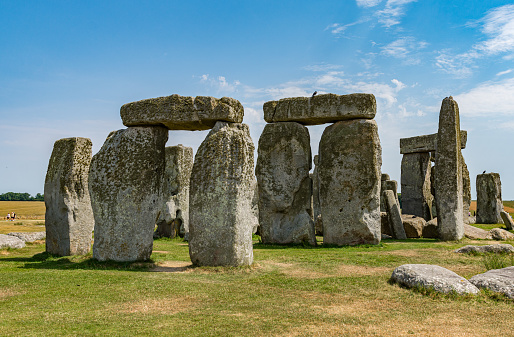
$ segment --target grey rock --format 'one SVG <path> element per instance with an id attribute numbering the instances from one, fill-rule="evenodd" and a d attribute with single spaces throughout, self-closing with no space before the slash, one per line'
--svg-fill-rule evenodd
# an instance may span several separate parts
<path id="1" fill-rule="evenodd" d="M 381 239 L 380 205 L 381 149 L 377 125 L 374 120 L 365 120 L 361 119 L 338 122 L 326 128 L 321 138 L 319 148 L 319 166 L 320 198 L 321 213 L 323 220 L 323 235 L 325 244 L 349 245 L 364 244 L 378 244 Z"/>
<path id="2" fill-rule="evenodd" d="M 191 176 L 190 195 L 190 212 L 189 251 L 191 260 L 194 265 L 213 266 L 233 266 L 250 265 L 253 260 L 252 231 L 253 227 L 252 200 L 254 193 L 254 147 L 247 125 L 223 122 L 217 122 L 198 149 L 196 154 Z"/>
<path id="3" fill-rule="evenodd" d="M 253 179 L 252 186 L 253 184 L 253 188 L 252 207 L 251 220 L 253 223 L 252 230 L 252 234 L 256 234 L 260 235 L 259 211 L 259 199 L 258 184 L 256 179 Z"/>
<path id="4" fill-rule="evenodd" d="M 471 220 L 470 219 L 471 192 L 471 185 L 469 172 L 463 156 L 461 152 L 462 177 L 462 185 L 463 191 L 462 189 L 463 207 L 463 218 L 464 224 L 469 224 Z"/>
<path id="5" fill-rule="evenodd" d="M 393 237 L 397 239 L 406 239 L 407 237 L 402 221 L 402 217 L 400 211 L 399 205 L 396 202 L 395 193 L 391 190 L 385 190 L 383 194 L 386 204 L 386 211 L 388 215 L 388 222 L 393 233 Z"/>
<path id="6" fill-rule="evenodd" d="M 387 212 L 380 212 L 381 220 L 381 232 L 383 236 L 385 234 L 392 237 L 392 232 L 391 227 L 389 223 L 389 217 Z"/>
<path id="7" fill-rule="evenodd" d="M 436 265 L 420 264 L 406 264 L 396 268 L 392 273 L 391 280 L 392 281 L 410 288 L 415 287 L 420 287 L 431 288 L 437 292 L 446 293 L 455 292 L 459 294 L 477 294 L 480 290 L 464 278 L 445 268 Z"/>
<path id="8" fill-rule="evenodd" d="M 266 125 L 259 140 L 257 165 L 255 170 L 259 188 L 259 222 L 261 226 L 261 237 L 263 243 L 274 243 L 283 244 L 307 242 L 312 245 L 316 244 L 314 225 L 311 215 L 311 205 L 312 183 L 309 174 L 311 163 L 310 137 L 307 128 L 296 122 L 279 122 Z"/>
<path id="9" fill-rule="evenodd" d="M 425 238 L 438 238 L 437 218 L 434 218 L 426 223 L 422 230 L 422 237 Z"/>
<path id="10" fill-rule="evenodd" d="M 512 230 L 514 225 L 514 222 L 510 215 L 510 214 L 503 210 L 500 213 L 502 219 L 504 224 L 505 224 L 507 230 Z"/>
<path id="11" fill-rule="evenodd" d="M 92 141 L 87 138 L 75 137 L 61 139 L 55 142 L 51 157 L 49 161 L 44 188 L 44 195 L 46 211 L 45 216 L 46 238 L 46 252 L 62 256 L 85 254 L 90 251 L 94 224 L 94 220 L 88 187 L 88 175 L 92 153 Z"/>
<path id="12" fill-rule="evenodd" d="M 507 231 L 503 229 L 499 228 L 494 228 L 490 230 L 489 233 L 492 237 L 492 239 L 501 241 L 508 240 L 514 240 L 514 234 Z"/>
<path id="13" fill-rule="evenodd" d="M 17 249 L 25 247 L 25 241 L 24 241 L 17 237 L 3 234 L 0 234 L 0 249 L 7 248 Z"/>
<path id="14" fill-rule="evenodd" d="M 382 173 L 381 176 L 381 181 L 385 181 L 390 180 L 390 178 L 389 174 L 385 173 Z"/>
<path id="15" fill-rule="evenodd" d="M 475 227 L 470 225 L 464 224 L 464 228 L 465 236 L 470 239 L 479 239 L 488 240 L 492 239 L 492 234 L 489 232 L 480 228 Z"/>
<path id="16" fill-rule="evenodd" d="M 157 221 L 157 234 L 161 237 L 167 237 L 172 238 L 178 235 L 184 237 L 189 231 L 189 197 L 190 179 L 193 162 L 193 148 L 181 145 L 165 147 L 165 158 L 166 164 L 162 186 L 163 199 L 164 201 L 161 212 Z"/>
<path id="17" fill-rule="evenodd" d="M 242 104 L 237 100 L 229 97 L 217 98 L 205 96 L 190 97 L 174 94 L 174 95 L 149 99 L 128 103 L 121 107 L 120 112 L 124 126 L 164 126 L 170 130 L 207 130 L 212 128 L 217 121 L 222 121 L 238 123 L 242 122 L 244 114 L 244 110 Z"/>
<path id="18" fill-rule="evenodd" d="M 89 188 L 95 219 L 93 253 L 94 258 L 100 260 L 128 261 L 145 260 L 149 259 L 153 249 L 153 235 L 156 221 L 162 208 L 162 184 L 165 168 L 165 144 L 168 138 L 168 130 L 163 127 L 130 127 L 126 129 L 111 132 L 100 150 L 92 159 L 89 177 Z"/>
<path id="19" fill-rule="evenodd" d="M 381 239 L 384 240 L 389 239 L 393 239 L 393 237 L 389 235 L 382 233 L 381 235 Z"/>
<path id="20" fill-rule="evenodd" d="M 477 199 L 477 204 L 476 219 L 477 223 L 486 224 L 493 224 L 502 223 L 501 215 L 500 214 L 503 209 L 503 206 L 501 194 L 501 186 L 500 175 L 497 173 L 485 173 L 477 175 L 476 181 Z"/>
<path id="21" fill-rule="evenodd" d="M 464 236 L 462 184 L 461 145 L 459 114 L 458 104 L 450 97 L 443 100 L 439 117 L 439 126 L 437 142 L 435 188 L 436 196 L 439 238 L 444 241 L 453 240 L 459 240 Z"/>
<path id="22" fill-rule="evenodd" d="M 413 153 L 428 152 L 432 152 L 436 151 L 437 145 L 437 132 L 436 134 L 432 134 L 400 139 L 400 153 L 403 154 Z M 467 131 L 463 130 L 460 130 L 461 149 L 465 149 L 467 140 Z"/>
<path id="23" fill-rule="evenodd" d="M 323 230 L 321 213 L 319 195 L 319 180 L 318 167 L 319 163 L 318 159 L 318 155 L 314 155 L 314 164 L 315 164 L 312 176 L 313 188 L 313 216 L 315 227 L 315 231 L 316 235 L 323 235 Z"/>
<path id="24" fill-rule="evenodd" d="M 431 182 L 430 178 L 431 170 L 430 153 L 411 153 L 403 155 L 401 167 L 401 183 L 402 211 L 403 213 L 415 215 L 428 220 L 432 220 L 432 209 L 433 197 L 431 191 Z"/>
<path id="25" fill-rule="evenodd" d="M 485 245 L 481 246 L 473 245 L 467 245 L 458 249 L 453 252 L 457 253 L 468 253 L 466 254 L 473 253 L 512 253 L 514 252 L 514 248 L 512 245 L 508 244 L 496 244 L 492 245 Z"/>
<path id="26" fill-rule="evenodd" d="M 403 214 L 402 217 L 403 224 L 407 238 L 418 238 L 423 237 L 423 229 L 424 229 L 426 225 L 426 221 L 421 217 L 413 215 L 405 214 Z"/>
<path id="27" fill-rule="evenodd" d="M 8 235 L 16 237 L 24 241 L 25 242 L 32 242 L 45 239 L 46 237 L 46 233 L 44 232 L 14 232 L 6 234 Z"/>
<path id="28" fill-rule="evenodd" d="M 370 94 L 357 93 L 347 95 L 323 94 L 312 97 L 303 97 L 285 98 L 278 101 L 271 101 L 264 103 L 263 108 L 265 121 L 269 123 L 276 122 L 297 122 L 306 125 L 314 125 L 328 123 L 352 119 L 374 119 L 376 112 L 376 101 L 374 95 Z"/>
<path id="29" fill-rule="evenodd" d="M 381 212 L 386 210 L 385 200 L 384 193 L 385 191 L 389 190 L 393 191 L 394 195 L 397 205 L 400 205 L 398 198 L 397 189 L 398 183 L 394 180 L 384 180 L 384 174 L 382 174 L 381 185 L 381 195 L 380 208 Z"/>
<path id="30" fill-rule="evenodd" d="M 506 267 L 508 268 L 490 270 L 485 273 L 473 276 L 469 281 L 477 287 L 482 288 L 488 289 L 492 291 L 502 293 L 506 295 L 509 299 L 514 299 L 514 266 Z"/>

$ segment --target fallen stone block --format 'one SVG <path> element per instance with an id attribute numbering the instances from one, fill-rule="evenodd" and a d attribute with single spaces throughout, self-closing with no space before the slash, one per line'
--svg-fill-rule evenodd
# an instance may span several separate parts
<path id="1" fill-rule="evenodd" d="M 438 238 L 437 218 L 434 218 L 426 223 L 422 230 L 422 237 L 425 238 Z"/>
<path id="2" fill-rule="evenodd" d="M 19 238 L 18 237 L 2 234 L 0 234 L 0 249 L 7 248 L 17 249 L 25 247 L 25 242 Z"/>
<path id="3" fill-rule="evenodd" d="M 47 233 L 43 232 L 13 232 L 6 235 L 8 235 L 16 237 L 24 241 L 25 242 L 32 242 L 45 239 Z"/>
<path id="4" fill-rule="evenodd" d="M 514 266 L 506 267 L 508 268 L 490 270 L 485 273 L 473 276 L 469 281 L 477 287 L 482 288 L 488 289 L 492 291 L 502 293 L 506 295 L 509 299 L 514 299 Z"/>
<path id="5" fill-rule="evenodd" d="M 494 240 L 504 241 L 505 240 L 514 240 L 514 234 L 507 231 L 503 229 L 499 228 L 494 228 L 489 231 L 489 232 Z"/>
<path id="6" fill-rule="evenodd" d="M 465 236 L 470 239 L 479 239 L 488 240 L 493 239 L 492 234 L 488 231 L 470 225 L 464 224 L 464 228 Z"/>
<path id="7" fill-rule="evenodd" d="M 406 214 L 402 214 L 402 216 L 401 216 L 403 224 L 407 238 L 419 238 L 423 236 L 423 230 L 426 225 L 426 221 L 421 217 L 414 215 Z"/>
<path id="8" fill-rule="evenodd" d="M 505 211 L 502 210 L 500 213 L 502 219 L 504 224 L 505 225 L 507 230 L 512 230 L 514 225 L 514 222 L 510 215 L 510 214 Z"/>
<path id="9" fill-rule="evenodd" d="M 473 253 L 512 253 L 514 252 L 514 248 L 512 245 L 508 244 L 496 244 L 492 245 L 485 245 L 481 246 L 473 245 L 467 245 L 458 249 L 453 252 L 457 253 L 468 253 L 466 254 Z"/>

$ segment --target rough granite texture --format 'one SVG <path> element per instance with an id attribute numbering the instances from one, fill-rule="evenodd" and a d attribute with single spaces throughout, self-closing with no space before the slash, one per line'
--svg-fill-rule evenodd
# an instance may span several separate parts
<path id="1" fill-rule="evenodd" d="M 388 179 L 384 180 L 384 174 L 382 174 L 381 185 L 381 195 L 380 208 L 381 212 L 386 211 L 385 200 L 385 198 L 383 194 L 385 191 L 389 190 L 393 191 L 397 205 L 400 205 L 398 198 L 397 189 L 398 185 L 397 181 Z"/>
<path id="2" fill-rule="evenodd" d="M 170 130 L 207 130 L 212 128 L 217 121 L 222 121 L 240 123 L 243 121 L 244 109 L 241 103 L 237 100 L 229 97 L 225 97 L 218 99 L 213 97 L 203 96 L 192 97 L 175 95 L 147 99 L 126 104 L 121 107 L 120 112 L 124 126 L 164 126 Z"/>
<path id="3" fill-rule="evenodd" d="M 455 292 L 459 294 L 478 294 L 480 290 L 464 278 L 445 268 L 436 265 L 420 264 L 406 264 L 396 268 L 393 272 L 391 277 L 391 281 L 405 286 L 410 288 L 417 287 L 431 288 L 437 292 L 446 293 Z"/>
<path id="4" fill-rule="evenodd" d="M 252 231 L 254 224 L 252 206 L 252 201 L 254 193 L 254 147 L 247 125 L 222 122 L 217 122 L 198 149 L 196 154 L 191 176 L 190 195 L 190 206 L 189 251 L 191 260 L 194 265 L 213 266 L 233 266 L 250 265 L 253 261 Z"/>
<path id="5" fill-rule="evenodd" d="M 392 232 L 394 238 L 399 239 L 406 239 L 407 237 L 402 220 L 402 216 L 401 215 L 399 206 L 396 201 L 395 193 L 391 190 L 384 190 L 383 193 L 383 198 L 385 199 L 386 207 L 386 211 L 388 215 L 388 223 Z"/>
<path id="6" fill-rule="evenodd" d="M 497 173 L 486 173 L 477 175 L 476 181 L 477 199 L 477 204 L 476 219 L 477 223 L 486 224 L 494 224 L 503 222 L 500 214 L 503 209 L 503 206 L 501 192 L 501 184 L 500 175 Z"/>
<path id="7" fill-rule="evenodd" d="M 380 198 L 381 168 L 381 148 L 376 121 L 360 119 L 338 122 L 326 128 L 321 138 L 319 148 L 319 162 L 320 204 L 323 221 L 323 228 L 324 244 L 348 245 L 365 244 L 378 244 L 381 238 Z"/>
<path id="8" fill-rule="evenodd" d="M 470 224 L 470 216 L 471 194 L 471 184 L 469 172 L 463 156 L 461 151 L 462 178 L 462 185 L 463 191 L 462 189 L 463 207 L 463 218 L 464 224 Z"/>
<path id="9" fill-rule="evenodd" d="M 491 235 L 492 239 L 500 241 L 509 240 L 514 240 L 514 234 L 510 232 L 500 228 L 494 228 L 490 230 L 489 233 Z"/>
<path id="10" fill-rule="evenodd" d="M 423 218 L 428 221 L 432 219 L 432 211 L 433 197 L 431 191 L 431 162 L 429 153 L 412 153 L 403 155 L 401 166 L 401 186 L 402 208 L 403 213 L 415 215 Z"/>
<path id="11" fill-rule="evenodd" d="M 423 236 L 423 231 L 427 223 L 423 218 L 415 215 L 406 214 L 402 214 L 402 220 L 405 231 L 407 238 L 419 238 Z"/>
<path id="12" fill-rule="evenodd" d="M 24 241 L 25 242 L 32 242 L 45 239 L 46 237 L 46 233 L 44 232 L 11 232 L 13 233 L 9 233 L 6 235 L 14 236 Z"/>
<path id="13" fill-rule="evenodd" d="M 259 140 L 257 165 L 255 170 L 258 182 L 259 196 L 259 222 L 261 226 L 261 237 L 263 243 L 270 243 L 285 244 L 306 242 L 312 245 L 316 245 L 316 240 L 311 206 L 312 182 L 309 173 L 312 163 L 309 132 L 305 126 L 295 122 L 279 122 L 266 125 Z"/>
<path id="14" fill-rule="evenodd" d="M 17 249 L 25 247 L 25 241 L 15 236 L 0 234 L 0 249 L 6 248 L 10 248 Z"/>
<path id="15" fill-rule="evenodd" d="M 490 270 L 485 273 L 473 276 L 469 281 L 477 287 L 480 288 L 485 288 L 490 290 L 496 292 L 502 293 L 511 299 L 514 299 L 514 266 L 506 267 L 508 268 Z"/>
<path id="16" fill-rule="evenodd" d="M 422 233 L 422 237 L 425 238 L 438 238 L 437 218 L 435 218 L 427 222 L 423 228 Z"/>
<path id="17" fill-rule="evenodd" d="M 383 239 L 383 235 L 387 235 L 392 237 L 392 231 L 390 227 L 389 221 L 389 217 L 387 212 L 380 212 L 381 222 L 381 229 L 382 237 Z"/>
<path id="18" fill-rule="evenodd" d="M 48 166 L 44 188 L 44 195 L 46 211 L 45 216 L 46 240 L 46 251 L 52 254 L 63 256 L 86 254 L 90 251 L 94 224 L 94 220 L 88 187 L 88 175 L 92 154 L 92 141 L 87 138 L 76 137 L 61 139 L 55 142 Z"/>
<path id="19" fill-rule="evenodd" d="M 165 127 L 130 127 L 126 129 L 111 132 L 100 150 L 93 158 L 91 165 L 89 177 L 89 188 L 95 218 L 93 256 L 97 260 L 132 261 L 149 259 L 153 249 L 153 234 L 156 221 L 162 208 L 162 184 L 165 168 L 165 145 L 168 138 L 168 131 Z"/>
<path id="20" fill-rule="evenodd" d="M 189 231 L 189 193 L 190 179 L 193 162 L 193 149 L 180 144 L 176 146 L 170 146 L 165 148 L 165 158 L 166 164 L 162 186 L 163 202 L 162 210 L 157 221 L 157 234 L 161 237 L 167 237 L 172 238 L 178 235 L 184 237 Z"/>
<path id="21" fill-rule="evenodd" d="M 432 152 L 436 151 L 437 145 L 437 134 L 432 134 L 412 137 L 410 138 L 400 138 L 400 153 L 403 154 L 425 152 Z M 467 131 L 463 130 L 460 130 L 461 149 L 465 149 L 467 140 Z"/>
<path id="22" fill-rule="evenodd" d="M 503 210 L 502 210 L 500 214 L 503 222 L 506 227 L 507 230 L 512 230 L 514 226 L 514 222 L 510 215 L 510 214 Z"/>
<path id="23" fill-rule="evenodd" d="M 514 248 L 512 245 L 508 244 L 495 244 L 491 245 L 482 245 L 484 246 L 468 245 L 464 246 L 454 251 L 456 253 L 510 253 L 514 253 Z"/>
<path id="24" fill-rule="evenodd" d="M 465 236 L 470 239 L 479 239 L 488 240 L 493 239 L 492 234 L 488 231 L 470 225 L 464 224 L 464 228 Z"/>
<path id="25" fill-rule="evenodd" d="M 356 93 L 347 95 L 327 94 L 322 94 L 312 97 L 303 97 L 285 98 L 278 101 L 271 101 L 264 103 L 263 108 L 265 121 L 269 123 L 276 122 L 297 122 L 306 125 L 314 125 L 334 122 L 352 119 L 374 119 L 376 112 L 376 101 L 373 94 Z"/>
<path id="26" fill-rule="evenodd" d="M 455 240 L 460 240 L 464 235 L 463 211 L 461 150 L 460 135 L 459 108 L 457 104 L 452 97 L 448 97 L 443 100 L 439 117 L 439 126 L 437 142 L 435 187 L 439 235 L 439 238 L 444 241 Z"/>

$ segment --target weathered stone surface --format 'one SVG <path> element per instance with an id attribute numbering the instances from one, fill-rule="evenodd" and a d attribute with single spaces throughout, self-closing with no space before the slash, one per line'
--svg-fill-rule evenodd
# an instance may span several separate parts
<path id="1" fill-rule="evenodd" d="M 416 287 L 434 288 L 432 289 L 438 292 L 445 293 L 455 292 L 459 294 L 477 294 L 480 290 L 464 278 L 445 268 L 436 265 L 418 264 L 406 264 L 396 268 L 392 273 L 391 280 L 392 281 L 410 288 Z"/>
<path id="2" fill-rule="evenodd" d="M 46 252 L 62 256 L 85 254 L 90 251 L 94 224 L 94 220 L 88 187 L 88 175 L 92 153 L 92 141 L 87 138 L 76 137 L 61 139 L 55 142 L 51 157 L 49 161 L 48 169 L 45 181 L 44 192 L 46 212 L 45 216 L 46 238 Z"/>
<path id="3" fill-rule="evenodd" d="M 505 224 L 507 230 L 512 230 L 514 225 L 514 222 L 510 215 L 510 214 L 503 210 L 500 213 L 502 219 L 504 224 Z"/>
<path id="4" fill-rule="evenodd" d="M 461 152 L 462 177 L 462 185 L 463 191 L 462 189 L 463 207 L 463 218 L 464 224 L 469 224 L 471 220 L 470 219 L 471 192 L 471 185 L 469 172 L 463 156 Z"/>
<path id="5" fill-rule="evenodd" d="M 130 127 L 126 129 L 111 132 L 100 150 L 92 159 L 89 177 L 89 187 L 95 220 L 94 234 L 93 257 L 99 260 L 132 261 L 149 259 L 152 252 L 154 227 L 162 207 L 162 184 L 165 168 L 165 144 L 168 138 L 168 130 L 163 127 Z"/>
<path id="6" fill-rule="evenodd" d="M 446 241 L 451 240 L 459 240 L 464 236 L 462 184 L 461 144 L 459 114 L 458 104 L 451 97 L 443 99 L 439 117 L 439 126 L 437 142 L 435 188 L 436 195 L 439 238 Z"/>
<path id="7" fill-rule="evenodd" d="M 168 237 L 172 238 L 178 235 L 183 237 L 189 233 L 189 193 L 190 179 L 193 162 L 193 148 L 180 145 L 165 147 L 165 160 L 166 164 L 162 186 L 163 200 L 164 201 L 161 212 L 157 221 L 157 234 L 161 237 Z"/>
<path id="8" fill-rule="evenodd" d="M 173 94 L 175 95 L 147 99 L 126 104 L 121 107 L 120 112 L 124 126 L 164 126 L 171 130 L 207 130 L 212 128 L 217 121 L 223 121 L 237 123 L 243 122 L 244 110 L 242 104 L 237 100 L 229 97 L 217 98 L 205 96 L 190 97 Z"/>
<path id="9" fill-rule="evenodd" d="M 378 244 L 381 238 L 380 207 L 381 149 L 376 121 L 366 120 L 360 120 L 342 121 L 327 127 L 324 131 L 320 141 L 319 150 L 319 173 L 321 214 L 323 219 L 324 244 L 350 245 L 363 244 Z"/>
<path id="10" fill-rule="evenodd" d="M 500 214 L 503 209 L 503 206 L 501 194 L 501 186 L 500 175 L 497 173 L 485 173 L 477 175 L 476 181 L 477 199 L 477 212 L 476 210 L 477 223 L 486 224 L 491 224 L 502 223 L 501 215 Z"/>
<path id="11" fill-rule="evenodd" d="M 488 289 L 492 291 L 501 293 L 505 294 L 509 298 L 514 299 L 514 266 L 506 267 L 508 268 L 490 270 L 485 273 L 473 276 L 469 281 L 477 287 L 482 288 Z"/>
<path id="12" fill-rule="evenodd" d="M 321 212 L 320 208 L 319 191 L 319 177 L 318 173 L 319 169 L 318 170 L 319 162 L 319 156 L 315 154 L 314 159 L 314 169 L 312 175 L 313 189 L 313 216 L 315 227 L 315 231 L 316 235 L 323 235 L 323 230 Z"/>
<path id="13" fill-rule="evenodd" d="M 408 138 L 400 138 L 400 153 L 403 154 L 413 153 L 428 152 L 432 152 L 436 151 L 437 147 L 437 134 L 432 134 L 412 137 Z M 461 149 L 465 149 L 467 140 L 467 131 L 463 130 L 460 130 Z"/>
<path id="14" fill-rule="evenodd" d="M 8 235 L 16 237 L 24 241 L 25 242 L 32 242 L 45 239 L 47 233 L 43 232 L 13 232 L 6 235 Z"/>
<path id="15" fill-rule="evenodd" d="M 307 242 L 312 245 L 316 244 L 314 225 L 311 215 L 312 182 L 309 173 L 312 161 L 310 146 L 310 138 L 307 128 L 296 122 L 280 122 L 266 125 L 259 140 L 257 165 L 255 170 L 259 188 L 259 222 L 261 226 L 261 237 L 263 243 L 274 243 L 283 244 Z"/>
<path id="16" fill-rule="evenodd" d="M 402 222 L 402 218 L 399 206 L 396 202 L 395 193 L 391 190 L 383 190 L 383 196 L 385 200 L 386 206 L 386 211 L 388 215 L 388 222 L 393 233 L 393 237 L 397 239 L 405 239 L 407 238 L 403 223 Z"/>
<path id="17" fill-rule="evenodd" d="M 25 241 L 24 241 L 17 237 L 3 234 L 0 234 L 0 249 L 6 248 L 10 248 L 17 249 L 25 247 Z"/>
<path id="18" fill-rule="evenodd" d="M 419 238 L 423 236 L 423 230 L 426 225 L 426 221 L 421 217 L 415 215 L 403 214 L 402 217 L 403 224 L 407 238 Z"/>
<path id="19" fill-rule="evenodd" d="M 514 240 L 514 234 L 511 233 L 503 229 L 499 228 L 494 228 L 490 230 L 489 233 L 495 241 L 496 240 L 502 241 L 507 240 Z"/>
<path id="20" fill-rule="evenodd" d="M 254 147 L 247 124 L 217 122 L 198 149 L 196 154 L 191 176 L 190 195 L 190 206 L 189 251 L 191 260 L 194 265 L 217 266 L 233 266 L 250 265 L 253 260 L 252 231 L 254 224 L 252 220 L 252 200 L 254 193 L 253 185 L 254 179 Z"/>
<path id="21" fill-rule="evenodd" d="M 422 233 L 422 237 L 425 238 L 438 238 L 437 218 L 435 218 L 427 222 L 423 228 Z"/>
<path id="22" fill-rule="evenodd" d="M 297 122 L 306 125 L 315 125 L 353 119 L 374 119 L 376 112 L 376 101 L 373 94 L 356 93 L 347 95 L 326 94 L 322 94 L 312 97 L 303 97 L 285 98 L 278 101 L 271 101 L 264 103 L 263 108 L 265 121 L 269 123 L 276 122 Z"/>
<path id="23" fill-rule="evenodd" d="M 513 253 L 514 252 L 514 248 L 512 245 L 508 244 L 496 244 L 492 245 L 485 245 L 481 246 L 471 245 L 467 245 L 458 249 L 453 252 L 457 253 L 509 253 Z"/>
<path id="24" fill-rule="evenodd" d="M 253 190 L 252 205 L 251 222 L 253 223 L 252 228 L 252 234 L 256 234 L 260 235 L 259 213 L 259 199 L 258 184 L 256 179 L 254 178 L 252 182 Z"/>
<path id="25" fill-rule="evenodd" d="M 491 233 L 485 230 L 470 225 L 464 224 L 464 232 L 466 237 L 470 239 L 480 239 L 487 240 L 492 239 L 492 237 Z"/>
<path id="26" fill-rule="evenodd" d="M 386 211 L 385 199 L 382 193 L 386 190 L 392 190 L 394 191 L 396 200 L 398 200 L 397 193 L 397 182 L 393 180 L 390 180 L 390 176 L 388 174 L 382 173 L 381 176 L 381 194 L 380 209 L 381 213 Z M 396 203 L 399 205 L 399 202 Z"/>
<path id="27" fill-rule="evenodd" d="M 430 176 L 431 170 L 430 153 L 411 153 L 403 155 L 401 167 L 401 186 L 402 208 L 403 213 L 415 215 L 428 220 L 432 219 L 432 207 L 433 197 L 431 193 L 431 187 Z"/>
<path id="28" fill-rule="evenodd" d="M 387 212 L 380 212 L 381 220 L 381 232 L 383 236 L 385 234 L 392 237 L 392 231 L 390 227 L 389 220 L 389 218 Z"/>

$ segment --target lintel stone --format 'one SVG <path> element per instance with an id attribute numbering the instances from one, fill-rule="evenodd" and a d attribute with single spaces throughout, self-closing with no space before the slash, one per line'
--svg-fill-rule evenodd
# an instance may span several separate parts
<path id="1" fill-rule="evenodd" d="M 436 151 L 437 143 L 437 133 L 434 134 L 424 135 L 413 137 L 400 139 L 400 153 L 403 154 L 423 152 L 431 152 Z M 465 149 L 467 140 L 467 131 L 463 130 L 460 130 L 461 145 L 461 149 Z"/>

